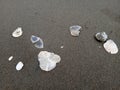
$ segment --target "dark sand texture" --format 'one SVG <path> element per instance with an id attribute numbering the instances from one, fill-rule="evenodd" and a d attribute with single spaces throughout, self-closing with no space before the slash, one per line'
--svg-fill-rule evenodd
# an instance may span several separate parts
<path id="1" fill-rule="evenodd" d="M 0 90 L 120 90 L 120 52 L 115 55 L 111 55 L 106 52 L 103 47 L 100 48 L 98 47 L 103 45 L 94 39 L 94 34 L 100 31 L 104 31 L 108 34 L 110 38 L 114 40 L 120 49 L 120 0 L 0 0 L 0 59 Z M 62 59 L 61 63 L 57 64 L 56 68 L 50 72 L 45 72 L 40 69 L 38 65 L 37 56 L 41 50 L 45 50 L 50 51 L 56 53 L 60 55 Z M 30 38 L 32 34 L 40 37 L 44 40 L 45 48 L 43 49 L 39 49 L 35 48 L 33 44 L 31 43 Z M 72 37 L 69 32 L 69 26 L 73 25 L 78 24 L 82 26 L 83 30 L 79 37 Z M 19 38 L 12 38 L 11 33 L 20 25 L 23 29 L 23 35 Z M 22 61 L 25 65 L 21 71 L 16 71 L 15 67 L 18 61 Z M 8 59 L 12 54 L 15 58 L 9 63 Z M 65 45 L 63 49 L 60 48 L 61 45 Z"/>

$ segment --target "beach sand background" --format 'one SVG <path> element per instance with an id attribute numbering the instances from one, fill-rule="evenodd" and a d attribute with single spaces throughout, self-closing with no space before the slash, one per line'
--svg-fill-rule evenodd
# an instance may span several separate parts
<path id="1" fill-rule="evenodd" d="M 105 31 L 109 36 L 118 46 L 120 49 L 120 0 L 0 0 L 0 59 L 0 90 L 120 90 L 120 51 L 117 55 L 112 55 L 107 53 L 102 46 L 102 43 L 97 42 L 94 38 L 94 34 L 100 31 Z M 55 69 L 49 72 L 45 72 L 40 69 L 37 57 L 38 53 L 44 50 L 46 50 L 60 55 L 62 59 Z M 44 42 L 44 49 L 38 49 L 34 47 L 30 40 L 31 35 L 35 35 L 41 37 Z M 81 32 L 79 37 L 73 37 L 70 35 L 69 28 L 72 25 L 81 25 L 83 30 Z M 11 34 L 18 27 L 23 27 L 23 35 L 18 38 L 13 38 Z M 20 60 L 25 64 L 24 68 L 20 71 L 16 71 L 15 66 Z M 8 59 L 12 55 L 14 56 L 13 60 L 9 62 Z M 64 45 L 63 49 L 59 48 Z"/>

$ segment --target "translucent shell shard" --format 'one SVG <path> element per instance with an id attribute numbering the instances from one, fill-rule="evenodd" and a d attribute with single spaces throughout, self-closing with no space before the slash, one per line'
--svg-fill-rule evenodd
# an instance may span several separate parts
<path id="1" fill-rule="evenodd" d="M 69 27 L 71 35 L 74 36 L 79 36 L 80 30 L 82 27 L 78 25 L 72 25 L 74 26 L 70 26 L 70 29 Z"/>
<path id="2" fill-rule="evenodd" d="M 41 38 L 34 35 L 31 36 L 31 41 L 34 45 L 36 48 L 44 48 L 44 44 L 42 39 Z"/>

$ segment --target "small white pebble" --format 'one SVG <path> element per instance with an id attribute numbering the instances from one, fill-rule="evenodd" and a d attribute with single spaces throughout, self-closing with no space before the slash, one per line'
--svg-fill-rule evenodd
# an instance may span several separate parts
<path id="1" fill-rule="evenodd" d="M 13 56 L 10 56 L 8 59 L 10 62 L 13 58 Z"/>
<path id="2" fill-rule="evenodd" d="M 19 64 L 16 65 L 16 70 L 18 71 L 22 69 L 24 65 L 21 61 L 17 63 Z"/>
<path id="3" fill-rule="evenodd" d="M 12 34 L 13 37 L 20 37 L 23 33 L 22 28 L 20 27 L 18 27 Z"/>

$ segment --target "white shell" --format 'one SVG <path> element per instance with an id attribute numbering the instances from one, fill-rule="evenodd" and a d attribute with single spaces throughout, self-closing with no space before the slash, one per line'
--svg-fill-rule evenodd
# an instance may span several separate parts
<path id="1" fill-rule="evenodd" d="M 49 71 L 53 70 L 56 66 L 56 63 L 59 63 L 61 60 L 60 56 L 56 54 L 46 51 L 41 51 L 38 55 L 38 59 L 40 68 L 45 71 Z"/>
<path id="2" fill-rule="evenodd" d="M 20 27 L 18 27 L 12 34 L 13 37 L 20 37 L 23 33 L 22 28 Z"/>
<path id="3" fill-rule="evenodd" d="M 21 61 L 17 63 L 19 64 L 16 65 L 16 70 L 18 71 L 22 69 L 24 65 Z"/>
<path id="4" fill-rule="evenodd" d="M 82 27 L 78 25 L 72 25 L 74 26 L 70 26 L 70 32 L 72 36 L 79 36 L 80 30 Z"/>
<path id="5" fill-rule="evenodd" d="M 114 41 L 112 40 L 107 40 L 103 45 L 103 46 L 108 53 L 113 54 L 117 54 L 118 52 L 118 48 Z"/>
<path id="6" fill-rule="evenodd" d="M 10 56 L 8 59 L 10 62 L 13 58 L 13 56 Z"/>

